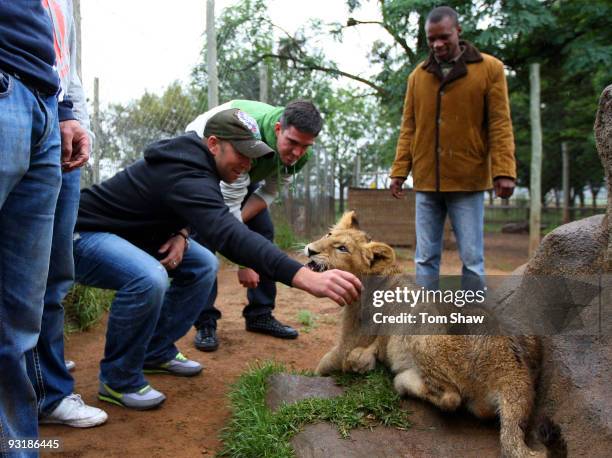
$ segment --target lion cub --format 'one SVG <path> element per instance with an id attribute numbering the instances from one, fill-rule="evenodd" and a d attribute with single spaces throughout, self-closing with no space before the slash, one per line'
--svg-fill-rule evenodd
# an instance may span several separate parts
<path id="1" fill-rule="evenodd" d="M 316 372 L 323 376 L 335 371 L 365 372 L 374 369 L 377 359 L 388 366 L 395 375 L 394 386 L 398 394 L 413 396 L 429 401 L 444 410 L 453 411 L 463 404 L 479 418 L 490 418 L 499 415 L 501 427 L 500 437 L 503 455 L 507 457 L 544 457 L 548 454 L 532 450 L 525 444 L 524 437 L 534 403 L 535 391 L 534 387 L 539 372 L 540 344 L 537 337 L 527 336 L 400 335 L 392 336 L 372 336 L 359 334 L 360 303 L 356 302 L 343 308 L 340 336 L 336 344 L 319 362 Z M 359 230 L 355 212 L 347 212 L 325 237 L 306 246 L 305 251 L 310 260 L 309 267 L 314 270 L 342 269 L 361 277 L 368 275 L 394 275 L 400 272 L 393 249 L 386 244 L 372 241 L 365 232 Z M 556 431 L 545 441 L 552 446 Z M 547 429 L 558 429 L 550 422 Z M 543 436 L 550 431 L 541 430 Z M 563 455 L 563 446 L 558 453 Z M 389 289 L 395 287 L 390 282 Z"/>

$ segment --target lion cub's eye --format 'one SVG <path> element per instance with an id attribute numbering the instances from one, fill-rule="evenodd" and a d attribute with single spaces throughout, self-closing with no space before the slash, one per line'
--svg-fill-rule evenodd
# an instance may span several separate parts
<path id="1" fill-rule="evenodd" d="M 341 252 L 346 253 L 350 252 L 349 251 L 346 246 L 340 245 L 342 246 L 337 246 L 336 249 Z"/>

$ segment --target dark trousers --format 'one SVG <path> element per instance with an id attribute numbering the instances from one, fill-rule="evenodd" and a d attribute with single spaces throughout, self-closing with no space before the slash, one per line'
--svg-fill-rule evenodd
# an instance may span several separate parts
<path id="1" fill-rule="evenodd" d="M 247 289 L 247 295 L 248 303 L 243 310 L 243 315 L 247 320 L 260 315 L 271 313 L 275 306 L 276 292 L 276 285 L 274 280 L 260 275 L 260 281 L 257 288 L 251 288 Z M 197 329 L 204 327 L 216 327 L 216 321 L 222 317 L 222 313 L 214 305 L 217 295 L 217 283 L 215 282 L 214 288 L 208 300 L 194 324 Z M 247 227 L 253 231 L 258 233 L 272 242 L 274 238 L 274 228 L 269 210 L 267 208 L 246 223 Z M 249 191 L 245 200 L 246 201 L 253 191 L 257 189 L 258 184 L 249 186 Z M 205 242 L 199 239 L 200 243 Z"/>

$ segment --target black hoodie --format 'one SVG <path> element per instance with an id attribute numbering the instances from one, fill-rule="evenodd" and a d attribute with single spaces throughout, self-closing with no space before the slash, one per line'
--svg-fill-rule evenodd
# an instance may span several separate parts
<path id="1" fill-rule="evenodd" d="M 153 143 L 145 151 L 144 158 L 100 184 L 82 191 L 76 230 L 114 233 L 138 245 L 142 243 L 156 243 L 160 246 L 175 232 L 187 226 L 198 234 L 198 238 L 234 262 L 252 268 L 263 275 L 291 286 L 294 275 L 303 266 L 289 257 L 265 238 L 249 229 L 230 214 L 223 200 L 219 185 L 220 179 L 213 156 L 197 135 L 192 132 L 181 136 Z"/>

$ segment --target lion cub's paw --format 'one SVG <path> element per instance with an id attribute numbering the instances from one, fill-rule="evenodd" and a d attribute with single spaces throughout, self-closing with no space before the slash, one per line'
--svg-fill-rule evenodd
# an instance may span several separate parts
<path id="1" fill-rule="evenodd" d="M 376 364 L 376 358 L 372 351 L 367 348 L 361 347 L 357 347 L 350 352 L 345 362 L 345 371 L 360 373 L 362 374 L 373 370 Z"/>

